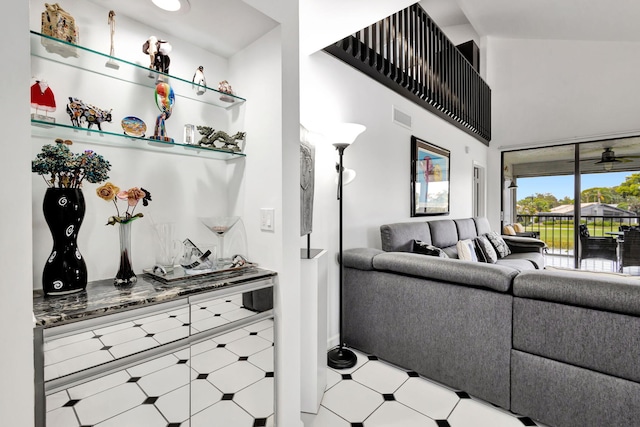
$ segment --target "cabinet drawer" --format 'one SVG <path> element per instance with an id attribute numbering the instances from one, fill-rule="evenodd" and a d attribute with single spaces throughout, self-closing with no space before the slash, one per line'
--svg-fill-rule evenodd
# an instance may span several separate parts
<path id="1" fill-rule="evenodd" d="M 189 336 L 189 310 L 187 298 L 176 301 L 133 310 L 62 326 L 45 329 L 43 333 L 44 377 L 45 382 L 78 372 L 176 341 Z"/>

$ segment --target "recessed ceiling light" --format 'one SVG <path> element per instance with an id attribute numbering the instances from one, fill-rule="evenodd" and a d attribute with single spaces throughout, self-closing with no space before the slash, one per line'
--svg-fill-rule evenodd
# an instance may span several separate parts
<path id="1" fill-rule="evenodd" d="M 184 13 L 190 9 L 190 5 L 188 0 L 152 0 L 153 3 L 158 7 L 166 11 L 175 12 L 179 11 Z"/>

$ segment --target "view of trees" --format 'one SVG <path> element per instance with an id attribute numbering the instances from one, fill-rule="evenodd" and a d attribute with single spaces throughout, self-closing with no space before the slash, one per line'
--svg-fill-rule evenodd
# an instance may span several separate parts
<path id="1" fill-rule="evenodd" d="M 586 189 L 581 192 L 581 203 L 597 202 L 614 205 L 622 209 L 631 211 L 640 215 L 640 173 L 634 173 L 626 177 L 625 181 L 618 186 L 610 187 L 597 187 Z M 553 195 L 549 193 L 537 193 L 521 199 L 517 201 L 517 210 L 518 214 L 531 215 L 541 212 L 548 212 L 555 207 L 567 204 L 574 204 L 574 199 L 567 197 L 559 200 Z"/>

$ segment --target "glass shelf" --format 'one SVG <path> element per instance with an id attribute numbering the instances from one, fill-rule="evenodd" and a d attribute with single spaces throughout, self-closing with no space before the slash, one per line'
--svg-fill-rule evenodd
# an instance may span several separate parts
<path id="1" fill-rule="evenodd" d="M 133 137 L 128 135 L 71 126 L 67 125 L 36 120 L 31 120 L 32 128 L 32 136 L 47 139 L 47 143 L 53 143 L 56 138 L 68 139 L 76 143 L 76 142 L 149 151 L 161 152 L 170 154 L 221 160 L 228 160 L 245 157 L 245 153 L 236 153 L 225 150 L 185 144 L 160 141 L 139 137 Z"/>
<path id="2" fill-rule="evenodd" d="M 225 109 L 229 109 L 242 104 L 247 100 L 241 97 L 221 92 L 209 87 L 196 84 L 189 80 L 152 70 L 139 64 L 115 57 L 78 45 L 73 44 L 32 31 L 31 32 L 31 55 L 37 57 L 112 78 L 147 87 L 155 88 L 156 79 L 148 77 L 149 73 L 162 76 L 164 81 L 170 83 L 176 95 Z M 104 66 L 106 62 L 118 64 L 118 69 Z M 196 95 L 193 88 L 201 88 L 205 92 L 201 95 Z M 47 44 L 47 49 L 43 44 Z"/>

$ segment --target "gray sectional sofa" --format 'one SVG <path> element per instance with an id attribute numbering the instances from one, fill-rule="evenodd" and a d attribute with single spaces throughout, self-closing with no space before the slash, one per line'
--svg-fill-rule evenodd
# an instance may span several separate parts
<path id="1" fill-rule="evenodd" d="M 543 245 L 528 238 L 507 241 L 513 253 L 495 264 L 456 260 L 455 241 L 488 232 L 488 221 L 483 218 L 388 224 L 381 227 L 382 249 L 362 248 L 346 250 L 343 257 L 345 272 L 343 292 L 343 341 L 349 346 L 419 373 L 424 376 L 502 407 L 552 426 L 633 426 L 640 423 L 640 280 L 619 275 L 552 270 L 544 270 Z M 450 259 L 411 253 L 413 239 L 445 248 Z"/>

